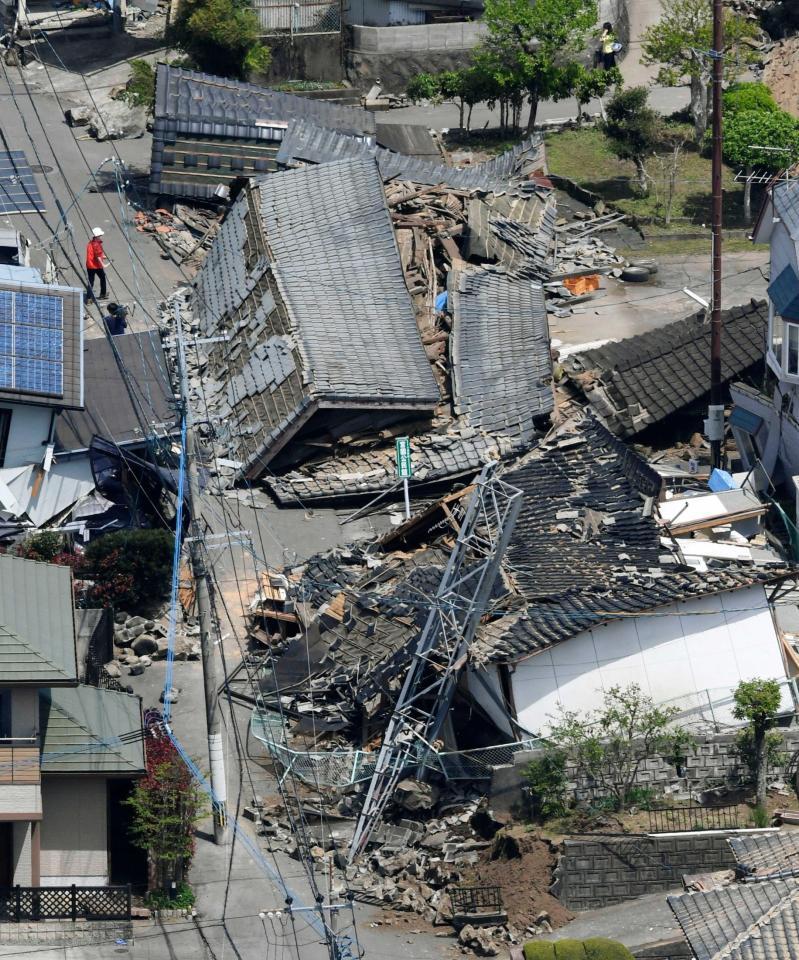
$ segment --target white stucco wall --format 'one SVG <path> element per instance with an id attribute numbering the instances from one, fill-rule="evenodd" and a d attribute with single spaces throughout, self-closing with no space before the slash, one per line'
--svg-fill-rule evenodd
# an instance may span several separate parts
<path id="1" fill-rule="evenodd" d="M 779 641 L 763 587 L 757 586 L 658 608 L 656 616 L 642 616 L 614 622 L 584 632 L 518 664 L 511 680 L 519 724 L 532 732 L 545 732 L 560 703 L 571 709 L 587 710 L 600 706 L 604 689 L 638 683 L 657 703 L 702 692 L 700 699 L 707 701 L 706 690 L 710 691 L 717 719 L 731 722 L 731 692 L 741 679 L 786 677 Z M 786 690 L 785 707 L 791 704 Z"/>
<path id="2" fill-rule="evenodd" d="M 16 404 L 0 403 L 0 409 L 11 410 L 11 419 L 3 466 L 7 468 L 42 462 L 45 452 L 45 444 L 48 439 L 52 412 L 50 408 Z"/>
<path id="3" fill-rule="evenodd" d="M 62 777 L 53 775 L 45 778 L 42 786 L 43 806 L 40 864 L 41 886 L 77 885 L 103 885 L 108 883 L 107 822 L 107 781 L 101 777 Z"/>

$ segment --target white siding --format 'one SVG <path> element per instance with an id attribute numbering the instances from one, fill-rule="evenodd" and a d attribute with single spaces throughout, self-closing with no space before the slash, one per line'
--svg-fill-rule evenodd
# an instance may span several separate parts
<path id="1" fill-rule="evenodd" d="M 12 841 L 14 866 L 13 873 L 13 884 L 23 886 L 32 886 L 32 860 L 31 856 L 32 846 L 32 825 L 30 821 L 17 821 L 12 824 Z"/>
<path id="2" fill-rule="evenodd" d="M 41 828 L 41 885 L 48 886 L 69 884 L 88 885 L 102 885 L 108 883 L 107 816 L 107 798 L 106 779 L 99 777 L 63 777 L 51 776 L 45 778 L 42 786 L 43 802 L 43 820 Z"/>
<path id="3" fill-rule="evenodd" d="M 786 677 L 778 638 L 763 588 L 758 586 L 659 608 L 656 616 L 643 616 L 614 622 L 580 634 L 518 664 L 511 678 L 519 724 L 536 733 L 548 730 L 551 715 L 556 714 L 559 703 L 571 709 L 586 710 L 600 706 L 603 690 L 615 685 L 639 684 L 657 703 L 708 690 L 714 702 L 727 697 L 741 679 Z M 732 719 L 727 705 L 717 719 L 727 721 Z"/>
<path id="4" fill-rule="evenodd" d="M 5 457 L 2 466 L 9 468 L 42 462 L 49 433 L 52 410 L 48 408 L 0 402 L 0 409 L 11 410 L 11 419 Z"/>
<path id="5" fill-rule="evenodd" d="M 489 694 L 484 685 L 476 677 L 473 671 L 467 672 L 467 684 L 469 692 L 497 726 L 501 730 L 509 735 L 509 739 L 513 739 L 513 729 L 508 720 L 507 711 L 500 708 L 500 704 L 505 702 L 497 667 L 492 665 L 480 671 L 482 678 L 493 692 L 499 703 Z"/>

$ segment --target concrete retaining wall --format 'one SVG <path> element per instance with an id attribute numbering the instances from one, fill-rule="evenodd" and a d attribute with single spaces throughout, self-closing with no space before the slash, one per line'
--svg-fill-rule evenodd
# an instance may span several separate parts
<path id="1" fill-rule="evenodd" d="M 735 861 L 726 838 L 732 834 L 717 832 L 702 832 L 653 838 L 643 837 L 566 840 L 555 874 L 554 892 L 568 909 L 579 910 L 598 908 L 653 893 L 680 889 L 682 874 L 706 872 L 733 868 Z"/>
<path id="2" fill-rule="evenodd" d="M 374 27 L 355 25 L 351 27 L 351 36 L 350 47 L 353 51 L 364 54 L 394 55 L 404 53 L 417 53 L 431 51 L 462 50 L 472 49 L 487 32 L 485 24 L 479 21 L 387 27 Z"/>

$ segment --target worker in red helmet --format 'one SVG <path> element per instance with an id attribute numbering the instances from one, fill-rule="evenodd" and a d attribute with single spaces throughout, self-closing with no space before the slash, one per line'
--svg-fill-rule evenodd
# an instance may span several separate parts
<path id="1" fill-rule="evenodd" d="M 87 288 L 87 297 L 93 300 L 95 279 L 100 278 L 100 300 L 107 300 L 107 283 L 105 269 L 109 262 L 105 257 L 102 238 L 105 232 L 99 227 L 93 227 L 92 236 L 87 245 L 86 252 L 86 267 L 88 279 Z"/>

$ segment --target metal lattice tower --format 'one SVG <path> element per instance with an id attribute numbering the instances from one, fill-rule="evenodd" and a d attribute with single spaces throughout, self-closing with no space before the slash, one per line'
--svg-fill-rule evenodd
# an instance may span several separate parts
<path id="1" fill-rule="evenodd" d="M 421 766 L 449 711 L 460 670 L 464 666 L 478 624 L 485 611 L 521 505 L 521 491 L 496 477 L 497 464 L 492 462 L 484 467 L 472 493 L 457 539 L 423 629 L 385 734 L 374 772 L 350 847 L 350 861 L 355 861 L 363 851 L 406 767 L 411 762 L 418 763 L 420 746 L 422 750 Z"/>

